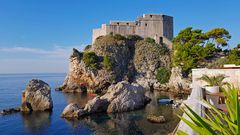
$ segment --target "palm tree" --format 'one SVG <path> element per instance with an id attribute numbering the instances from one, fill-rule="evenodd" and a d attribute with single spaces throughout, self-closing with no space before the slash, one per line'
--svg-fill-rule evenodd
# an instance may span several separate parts
<path id="1" fill-rule="evenodd" d="M 229 83 L 225 82 L 222 81 L 226 78 L 225 75 L 220 74 L 215 76 L 209 76 L 205 74 L 201 77 L 197 79 L 200 80 L 207 82 L 205 83 L 208 83 L 208 86 L 217 86 L 222 87 L 224 85 L 229 85 Z"/>

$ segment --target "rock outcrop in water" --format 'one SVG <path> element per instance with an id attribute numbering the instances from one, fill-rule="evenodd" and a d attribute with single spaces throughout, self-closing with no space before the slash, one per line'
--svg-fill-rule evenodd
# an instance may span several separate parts
<path id="1" fill-rule="evenodd" d="M 157 44 L 153 41 L 149 41 L 141 38 L 137 36 L 132 36 L 124 37 L 120 35 L 108 35 L 97 38 L 96 42 L 92 46 L 82 53 L 74 49 L 70 59 L 69 67 L 69 71 L 67 76 L 62 86 L 58 88 L 60 90 L 64 92 L 81 92 L 86 90 L 101 93 L 105 93 L 107 89 L 111 84 L 115 84 L 122 81 L 134 82 L 139 84 L 146 88 L 155 88 L 160 86 L 156 77 L 157 72 L 160 67 L 164 67 L 170 70 L 170 53 L 167 47 L 161 44 Z M 84 55 L 89 57 L 85 58 L 84 59 Z M 107 62 L 104 60 L 108 57 Z M 106 69 L 106 62 L 108 64 Z"/>
<path id="2" fill-rule="evenodd" d="M 126 81 L 121 81 L 123 82 L 120 82 L 115 85 L 110 86 L 106 94 L 102 96 L 98 96 L 93 99 L 88 101 L 88 102 L 83 109 L 78 108 L 77 105 L 71 104 L 68 105 L 64 110 L 61 116 L 65 118 L 76 118 L 84 116 L 82 115 L 96 114 L 94 113 L 106 112 L 110 113 L 121 112 L 131 111 L 143 108 L 151 99 L 145 96 L 145 92 L 143 87 L 138 84 L 130 84 L 130 83 Z"/>
<path id="3" fill-rule="evenodd" d="M 164 116 L 160 116 L 150 115 L 148 117 L 147 115 L 147 120 L 153 123 L 165 123 L 166 121 L 165 117 Z"/>
<path id="4" fill-rule="evenodd" d="M 125 81 L 123 81 L 116 84 L 117 85 L 110 86 L 106 94 L 101 97 L 103 99 L 107 99 L 107 100 L 110 104 L 108 105 L 107 112 L 112 113 L 116 112 L 120 112 L 131 111 L 143 108 L 150 100 L 150 98 L 146 97 L 144 88 L 138 84 L 135 83 L 131 84 Z"/>
<path id="5" fill-rule="evenodd" d="M 43 111 L 52 110 L 53 106 L 53 102 L 51 96 L 51 89 L 48 84 L 41 80 L 34 79 L 30 81 L 25 90 L 22 94 L 22 104 L 20 109 L 24 112 L 35 111 Z"/>
<path id="6" fill-rule="evenodd" d="M 63 111 L 61 115 L 61 117 L 68 119 L 78 118 L 78 117 L 83 115 L 85 112 L 81 109 L 79 108 L 77 104 L 76 104 L 70 103 L 72 104 L 67 105 Z"/>
<path id="7" fill-rule="evenodd" d="M 0 112 L 1 115 L 6 115 L 18 112 L 20 112 L 20 108 L 18 107 L 14 108 L 4 109 L 1 111 Z"/>

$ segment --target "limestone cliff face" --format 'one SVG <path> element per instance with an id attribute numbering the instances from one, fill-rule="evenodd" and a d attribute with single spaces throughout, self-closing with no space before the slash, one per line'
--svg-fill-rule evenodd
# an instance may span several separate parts
<path id="1" fill-rule="evenodd" d="M 136 77 L 136 82 L 140 84 L 146 88 L 156 88 L 160 86 L 160 82 L 159 84 L 157 78 L 156 80 L 157 70 L 161 67 L 165 67 L 168 69 L 170 69 L 170 62 L 171 64 L 170 58 L 170 54 L 168 50 L 165 46 L 157 44 L 140 41 L 135 46 L 134 61 L 134 65 L 136 69 L 137 72 Z"/>
<path id="2" fill-rule="evenodd" d="M 189 93 L 191 88 L 191 80 L 188 78 L 184 78 L 182 75 L 182 71 L 180 67 L 174 67 L 173 69 L 172 67 L 171 74 L 171 75 L 168 85 L 170 88 L 171 89 L 177 91 L 175 92 Z"/>
<path id="3" fill-rule="evenodd" d="M 69 71 L 67 76 L 63 84 L 59 89 L 65 92 L 82 92 L 87 90 L 97 92 L 106 92 L 107 88 L 112 84 L 122 81 L 134 82 L 139 84 L 146 88 L 154 88 L 160 86 L 156 78 L 157 70 L 161 67 L 165 67 L 170 69 L 170 54 L 167 48 L 162 45 L 157 44 L 153 42 L 149 42 L 141 39 L 136 40 L 133 38 L 129 39 L 129 38 L 118 35 L 106 35 L 108 36 L 99 37 L 96 41 L 92 48 L 88 50 L 95 53 L 98 58 L 97 67 L 96 69 L 92 69 L 86 66 L 86 64 L 83 59 L 83 53 L 81 53 L 75 49 L 73 49 L 73 52 L 70 58 Z M 103 63 L 103 59 L 106 55 L 109 57 L 111 64 L 111 69 L 105 69 Z"/>
<path id="4" fill-rule="evenodd" d="M 95 82 L 95 76 L 94 72 L 86 67 L 84 62 L 82 60 L 82 53 L 75 49 L 73 49 L 73 51 L 69 59 L 69 70 L 64 82 L 62 86 L 58 88 L 60 91 L 67 92 L 84 92 L 86 91 L 88 86 L 92 86 Z"/>
<path id="5" fill-rule="evenodd" d="M 110 72 L 112 72 L 112 78 L 114 81 L 112 82 L 116 83 L 123 80 L 127 80 L 132 81 L 133 78 L 132 78 L 134 71 L 131 70 L 135 70 L 131 67 L 131 61 L 133 57 L 134 51 L 134 42 L 130 42 L 124 38 L 120 36 L 118 37 L 119 36 L 106 35 L 108 36 L 100 37 L 99 37 L 93 46 L 93 52 L 95 52 L 98 56 L 103 57 L 106 55 L 109 56 L 112 64 L 112 68 L 111 68 Z"/>

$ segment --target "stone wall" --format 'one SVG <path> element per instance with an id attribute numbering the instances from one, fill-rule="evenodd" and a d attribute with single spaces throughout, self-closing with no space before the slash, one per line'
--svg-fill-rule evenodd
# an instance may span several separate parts
<path id="1" fill-rule="evenodd" d="M 106 24 L 102 24 L 101 28 L 95 29 L 93 29 L 92 40 L 92 44 L 93 44 L 97 37 L 105 35 L 107 35 L 107 25 Z"/>
<path id="2" fill-rule="evenodd" d="M 101 28 L 93 30 L 92 43 L 92 45 L 97 37 L 106 35 L 111 33 L 115 34 L 128 35 L 138 35 L 144 38 L 149 37 L 153 38 L 159 43 L 161 41 L 167 45 L 171 46 L 172 44 L 170 43 L 173 37 L 173 17 L 164 15 L 154 14 L 144 14 L 143 16 L 138 18 L 135 22 L 127 21 L 114 21 L 109 23 L 111 24 L 103 24 Z"/>
<path id="3" fill-rule="evenodd" d="M 224 80 L 224 82 L 229 82 L 229 83 L 234 85 L 235 87 L 239 87 L 240 89 L 240 69 L 211 69 L 203 68 L 199 69 L 192 69 L 192 84 L 194 85 L 198 85 L 203 86 L 207 84 L 203 81 L 196 79 L 199 78 L 204 74 L 211 76 L 217 75 L 219 74 L 223 74 L 227 77 Z"/>

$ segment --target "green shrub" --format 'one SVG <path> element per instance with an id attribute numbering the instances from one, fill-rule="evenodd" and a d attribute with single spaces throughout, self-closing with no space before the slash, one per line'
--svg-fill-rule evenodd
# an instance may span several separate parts
<path id="1" fill-rule="evenodd" d="M 230 50 L 229 54 L 226 59 L 226 64 L 233 64 L 240 65 L 240 50 L 239 50 L 235 48 L 235 49 Z"/>
<path id="2" fill-rule="evenodd" d="M 120 34 L 116 34 L 112 36 L 115 38 L 113 39 L 118 40 L 125 40 L 126 38 Z"/>
<path id="3" fill-rule="evenodd" d="M 84 51 L 88 50 L 93 46 L 91 45 L 87 45 L 84 50 Z"/>
<path id="4" fill-rule="evenodd" d="M 105 47 L 109 45 L 120 45 L 126 43 L 126 38 L 123 36 L 119 34 L 113 35 L 109 35 L 111 34 L 105 36 L 101 36 L 99 37 L 95 40 L 94 45 L 96 47 Z"/>
<path id="5" fill-rule="evenodd" d="M 164 67 L 160 67 L 157 72 L 157 76 L 156 77 L 158 81 L 162 84 L 164 84 L 168 82 L 170 78 L 171 72 L 170 70 Z"/>
<path id="6" fill-rule="evenodd" d="M 142 40 L 144 39 L 140 36 L 138 35 L 127 35 L 126 38 L 131 41 L 135 41 Z"/>
<path id="7" fill-rule="evenodd" d="M 98 56 L 93 52 L 91 52 L 87 51 L 83 53 L 83 60 L 87 67 L 88 67 L 92 69 L 97 69 L 98 67 Z"/>
<path id="8" fill-rule="evenodd" d="M 148 37 L 143 40 L 146 42 L 151 43 L 155 43 L 155 40 L 152 38 Z"/>
<path id="9" fill-rule="evenodd" d="M 164 55 L 169 54 L 170 50 L 169 49 L 166 45 L 162 45 L 160 51 L 159 49 L 159 54 L 162 55 Z"/>
<path id="10" fill-rule="evenodd" d="M 112 66 L 112 64 L 109 56 L 107 55 L 105 55 L 103 61 L 103 67 L 107 70 L 111 70 Z"/>

